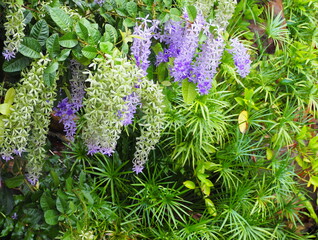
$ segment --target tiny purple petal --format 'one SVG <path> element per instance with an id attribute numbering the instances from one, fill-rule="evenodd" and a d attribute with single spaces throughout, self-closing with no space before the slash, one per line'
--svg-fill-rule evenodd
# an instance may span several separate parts
<path id="1" fill-rule="evenodd" d="M 6 50 L 2 53 L 6 61 L 7 60 L 8 61 L 15 58 L 16 53 L 12 51 Z"/>

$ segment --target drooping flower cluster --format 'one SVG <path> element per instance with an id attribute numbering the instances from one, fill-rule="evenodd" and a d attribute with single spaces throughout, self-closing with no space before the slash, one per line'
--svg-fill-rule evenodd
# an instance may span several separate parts
<path id="1" fill-rule="evenodd" d="M 134 38 L 133 45 L 132 43 L 131 50 L 132 54 L 135 58 L 137 66 L 144 71 L 144 75 L 146 72 L 150 64 L 150 63 L 149 59 L 148 59 L 151 52 L 150 48 L 151 44 L 151 39 L 156 36 L 156 34 L 159 22 L 158 20 L 148 20 L 147 17 L 141 19 L 139 18 L 142 22 L 138 24 L 134 27 L 134 30 L 133 35 L 139 36 L 141 38 Z M 149 28 L 148 24 L 152 25 Z"/>
<path id="2" fill-rule="evenodd" d="M 11 60 L 11 59 L 15 58 L 17 52 L 19 47 L 22 40 L 25 35 L 23 31 L 25 27 L 23 11 L 23 7 L 14 1 L 4 1 L 7 5 L 7 12 L 6 16 L 7 22 L 4 23 L 5 33 L 6 39 L 4 42 L 4 46 L 2 54 L 7 61 Z"/>
<path id="3" fill-rule="evenodd" d="M 58 103 L 57 108 L 54 109 L 55 113 L 56 116 L 60 117 L 60 122 L 62 122 L 64 126 L 64 130 L 66 134 L 66 136 L 71 142 L 72 140 L 73 142 L 76 131 L 76 121 L 75 123 L 76 116 L 76 112 L 72 103 L 70 103 L 68 98 L 64 98 L 63 100 Z"/>
<path id="4" fill-rule="evenodd" d="M 221 60 L 225 45 L 224 41 L 222 37 L 213 38 L 212 34 L 208 34 L 208 38 L 201 48 L 202 49 L 193 65 L 193 70 L 189 80 L 197 84 L 198 92 L 202 95 L 208 94 L 210 89 L 212 86 L 212 81 L 214 77 L 217 72 L 217 68 L 219 65 Z"/>
<path id="5" fill-rule="evenodd" d="M 237 73 L 243 78 L 247 76 L 250 72 L 250 68 L 251 62 L 249 54 L 248 55 L 247 50 L 243 44 L 239 42 L 240 41 L 236 38 L 230 40 L 232 49 L 228 49 L 229 52 L 233 55 L 233 59 L 235 64 Z"/>
<path id="6" fill-rule="evenodd" d="M 145 114 L 140 124 L 142 131 L 141 135 L 137 140 L 137 147 L 134 162 L 139 162 L 138 166 L 143 166 L 148 157 L 148 153 L 159 140 L 163 119 L 163 107 L 162 102 L 163 96 L 158 86 L 145 78 L 143 71 L 125 59 L 108 56 L 108 60 L 102 59 L 97 60 L 90 66 L 95 68 L 94 72 L 88 70 L 88 81 L 90 85 L 87 90 L 87 95 L 84 101 L 86 126 L 83 129 L 83 138 L 88 148 L 88 154 L 94 154 L 98 152 L 107 155 L 111 155 L 114 151 L 121 132 L 124 125 L 131 123 L 133 115 L 138 105 L 142 107 L 142 109 Z M 148 102 L 153 99 L 152 103 Z"/>
<path id="7" fill-rule="evenodd" d="M 125 97 L 124 96 L 124 101 L 126 102 L 124 106 L 124 109 L 120 112 L 119 117 L 122 118 L 122 122 L 124 126 L 126 126 L 133 123 L 134 114 L 136 113 L 137 107 L 141 105 L 140 101 L 142 100 L 140 98 L 135 91 L 133 93 Z"/>
<path id="8" fill-rule="evenodd" d="M 13 154 L 21 155 L 22 151 L 27 153 L 27 161 L 26 170 L 27 168 L 29 178 L 34 182 L 37 180 L 41 172 L 42 166 L 46 151 L 44 147 L 50 121 L 50 115 L 55 97 L 55 80 L 51 86 L 45 86 L 43 77 L 44 71 L 50 61 L 47 56 L 42 56 L 40 59 L 33 62 L 30 69 L 22 73 L 21 83 L 16 89 L 16 95 L 14 99 L 13 110 L 5 123 L 3 135 L 3 141 L 0 142 L 0 154 L 4 160 L 8 160 L 13 159 Z"/>
<path id="9" fill-rule="evenodd" d="M 180 47 L 180 51 L 178 55 L 174 61 L 174 65 L 171 71 L 171 75 L 174 77 L 175 81 L 180 81 L 184 79 L 189 77 L 192 70 L 192 61 L 195 53 L 199 44 L 199 35 L 206 22 L 205 21 L 202 15 L 198 15 L 196 19 L 193 23 L 187 22 L 186 21 L 186 25 L 184 35 L 184 40 Z"/>
<path id="10" fill-rule="evenodd" d="M 232 17 L 236 7 L 237 1 L 238 0 L 219 0 L 218 3 L 218 7 L 216 11 L 214 20 L 213 21 L 213 25 L 217 26 L 220 30 L 225 31 L 229 23 L 229 21 Z"/>
<path id="11" fill-rule="evenodd" d="M 60 122 L 62 122 L 64 126 L 64 130 L 66 134 L 67 139 L 74 142 L 74 138 L 76 131 L 76 114 L 83 105 L 83 100 L 85 93 L 85 82 L 86 76 L 83 74 L 84 66 L 77 62 L 74 59 L 71 63 L 71 67 L 72 79 L 70 80 L 71 90 L 71 100 L 65 98 L 58 103 L 57 108 L 54 109 L 56 116 L 60 117 Z"/>

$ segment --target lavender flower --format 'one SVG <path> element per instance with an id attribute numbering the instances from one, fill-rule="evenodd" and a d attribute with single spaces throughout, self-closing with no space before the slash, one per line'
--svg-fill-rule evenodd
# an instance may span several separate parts
<path id="1" fill-rule="evenodd" d="M 163 42 L 169 46 L 168 48 L 163 51 L 165 52 L 161 52 L 157 55 L 157 59 L 156 64 L 158 65 L 162 62 L 167 62 L 169 61 L 169 57 L 176 57 L 179 55 L 182 44 L 184 40 L 184 30 L 185 30 L 184 26 L 183 26 L 185 22 L 183 21 L 175 21 L 171 20 L 167 22 L 166 21 L 164 28 L 164 33 L 158 37 L 161 42 Z"/>
<path id="2" fill-rule="evenodd" d="M 94 4 L 95 3 L 101 6 L 105 3 L 105 0 L 94 0 Z"/>
<path id="3" fill-rule="evenodd" d="M 250 68 L 251 62 L 249 54 L 248 55 L 247 50 L 243 44 L 239 42 L 240 41 L 236 38 L 230 40 L 231 42 L 232 49 L 228 49 L 228 52 L 232 54 L 236 68 L 237 73 L 243 78 L 247 76 L 250 72 Z"/>
<path id="4" fill-rule="evenodd" d="M 6 161 L 12 160 L 13 158 L 12 154 L 3 154 L 1 157 Z"/>
<path id="5" fill-rule="evenodd" d="M 17 213 L 15 213 L 10 217 L 15 220 L 18 218 L 18 217 Z"/>
<path id="6" fill-rule="evenodd" d="M 124 106 L 125 109 L 119 113 L 119 117 L 122 118 L 122 124 L 125 126 L 132 124 L 132 121 L 138 105 L 141 105 L 140 101 L 140 97 L 136 94 L 138 93 L 133 92 L 133 93 L 129 95 L 124 98 L 125 102 L 126 102 Z"/>
<path id="7" fill-rule="evenodd" d="M 133 168 L 131 169 L 137 174 L 141 173 L 144 168 L 144 166 L 142 165 L 134 164 Z"/>
<path id="8" fill-rule="evenodd" d="M 146 16 L 146 18 L 142 18 L 142 23 L 135 26 L 133 35 L 136 35 L 142 38 L 134 38 L 134 40 L 131 49 L 132 53 L 136 60 L 136 65 L 146 73 L 146 71 L 150 64 L 150 60 L 149 62 L 148 58 L 151 52 L 150 50 L 151 42 L 151 38 L 156 35 L 154 35 L 156 32 L 158 28 L 159 21 L 155 20 L 148 20 Z M 148 27 L 148 23 L 151 23 L 152 27 Z"/>
<path id="9" fill-rule="evenodd" d="M 174 62 L 174 66 L 172 69 L 171 75 L 175 78 L 175 81 L 180 81 L 186 78 L 190 77 L 190 73 L 192 70 L 191 62 L 198 46 L 198 40 L 199 34 L 201 31 L 205 23 L 205 21 L 202 15 L 198 15 L 194 23 L 188 23 L 188 24 L 185 31 L 184 37 L 184 41 L 181 46 L 179 55 L 176 58 Z"/>
<path id="10" fill-rule="evenodd" d="M 38 181 L 38 177 L 34 175 L 28 174 L 26 177 L 28 182 L 33 186 L 35 186 L 36 185 Z"/>
<path id="11" fill-rule="evenodd" d="M 55 114 L 56 116 L 60 117 L 60 122 L 62 122 L 64 126 L 64 130 L 66 133 L 66 137 L 71 141 L 75 140 L 74 139 L 74 136 L 76 132 L 76 124 L 74 119 L 76 118 L 75 112 L 76 114 L 76 112 L 73 107 L 73 104 L 69 102 L 68 98 L 64 98 L 61 102 L 58 103 L 57 108 L 53 109 L 56 111 Z"/>
<path id="12" fill-rule="evenodd" d="M 225 44 L 222 37 L 219 37 L 215 40 L 212 35 L 208 33 L 208 38 L 205 44 L 203 44 L 201 52 L 199 53 L 195 63 L 193 65 L 193 70 L 190 78 L 188 79 L 191 81 L 198 84 L 198 92 L 202 95 L 208 94 L 211 87 L 213 78 L 217 72 L 217 68 L 220 63 L 221 58 L 223 53 Z"/>
<path id="13" fill-rule="evenodd" d="M 10 60 L 15 58 L 16 53 L 12 51 L 10 51 L 7 49 L 1 54 L 4 56 L 5 60 L 9 61 Z"/>
<path id="14" fill-rule="evenodd" d="M 82 65 L 76 61 L 72 60 L 71 62 L 71 66 L 72 78 L 70 81 L 71 89 L 71 93 L 73 108 L 76 112 L 83 106 L 83 99 L 85 95 L 85 84 L 86 76 L 87 75 L 83 74 L 84 66 Z"/>

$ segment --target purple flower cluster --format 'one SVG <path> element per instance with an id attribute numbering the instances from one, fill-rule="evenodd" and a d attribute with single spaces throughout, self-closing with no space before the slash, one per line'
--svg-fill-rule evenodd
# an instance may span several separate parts
<path id="1" fill-rule="evenodd" d="M 192 64 L 191 64 L 196 51 L 199 44 L 199 35 L 206 22 L 203 17 L 202 15 L 198 15 L 196 19 L 193 23 L 187 22 L 187 24 L 184 35 L 184 40 L 180 48 L 180 52 L 179 54 L 175 59 L 171 74 L 174 77 L 175 81 L 181 81 L 186 78 L 189 78 L 192 70 Z"/>
<path id="2" fill-rule="evenodd" d="M 55 115 L 59 117 L 60 117 L 60 122 L 62 122 L 64 126 L 64 131 L 66 132 L 66 136 L 71 142 L 72 140 L 73 142 L 76 131 L 76 124 L 75 120 L 76 116 L 76 111 L 74 108 L 74 104 L 70 103 L 68 98 L 64 98 L 63 100 L 58 103 L 57 108 L 53 109 L 55 110 Z"/>
<path id="3" fill-rule="evenodd" d="M 165 50 L 157 55 L 157 59 L 156 64 L 158 65 L 163 62 L 168 62 L 170 57 L 176 57 L 179 55 L 181 46 L 182 46 L 184 35 L 184 29 L 185 31 L 184 22 L 182 21 L 176 21 L 170 20 L 165 23 L 164 28 L 164 33 L 158 37 L 161 42 L 163 42 L 168 45 L 168 48 L 164 49 Z"/>
<path id="4" fill-rule="evenodd" d="M 72 79 L 70 80 L 71 92 L 71 93 L 73 108 L 76 112 L 77 111 L 83 106 L 83 99 L 85 95 L 85 85 L 86 75 L 83 74 L 84 68 L 85 67 L 76 61 L 71 61 L 71 63 Z"/>
<path id="5" fill-rule="evenodd" d="M 119 113 L 119 117 L 122 118 L 122 124 L 125 126 L 132 124 L 133 119 L 138 105 L 141 105 L 140 100 L 141 102 L 141 100 L 137 93 L 133 92 L 133 93 L 125 97 L 124 99 L 126 103 L 125 104 L 125 109 L 124 111 Z"/>
<path id="6" fill-rule="evenodd" d="M 101 6 L 105 3 L 105 0 L 94 0 L 94 4 L 95 3 Z"/>
<path id="7" fill-rule="evenodd" d="M 239 42 L 240 41 L 236 38 L 230 40 L 232 49 L 228 49 L 228 52 L 232 54 L 233 58 L 236 68 L 237 73 L 243 78 L 247 76 L 250 72 L 250 68 L 251 62 L 249 54 L 248 55 L 247 50 L 243 44 Z"/>
<path id="8" fill-rule="evenodd" d="M 33 186 L 35 186 L 36 185 L 38 181 L 38 177 L 34 175 L 28 174 L 26 176 L 28 182 Z"/>
<path id="9" fill-rule="evenodd" d="M 10 51 L 7 49 L 1 54 L 4 56 L 5 60 L 9 61 L 10 60 L 15 58 L 16 53 L 14 51 Z"/>
<path id="10" fill-rule="evenodd" d="M 159 21 L 155 20 L 148 20 L 146 16 L 146 18 L 140 19 L 143 21 L 135 26 L 133 35 L 139 36 L 141 38 L 134 38 L 134 40 L 131 49 L 132 53 L 135 58 L 137 66 L 144 71 L 145 75 L 150 63 L 148 59 L 151 52 L 150 48 L 151 44 L 151 41 L 152 37 L 156 37 L 156 33 L 158 28 Z M 150 23 L 152 27 L 148 27 L 148 23 Z"/>
<path id="11" fill-rule="evenodd" d="M 224 49 L 225 46 L 223 38 L 221 37 L 214 39 L 212 35 L 208 33 L 208 38 L 206 42 L 202 45 L 200 54 L 198 52 L 198 56 L 192 67 L 193 68 L 192 73 L 189 80 L 197 84 L 198 92 L 202 95 L 208 94 L 210 89 L 212 86 L 212 82 L 213 78 L 217 72 L 217 67 L 219 66 Z"/>
<path id="12" fill-rule="evenodd" d="M 99 146 L 101 145 L 88 141 L 87 141 L 86 145 L 88 149 L 88 153 L 86 154 L 91 155 L 98 153 L 99 153 L 110 156 L 114 153 L 114 149 L 109 147 L 110 148 L 104 148 Z"/>

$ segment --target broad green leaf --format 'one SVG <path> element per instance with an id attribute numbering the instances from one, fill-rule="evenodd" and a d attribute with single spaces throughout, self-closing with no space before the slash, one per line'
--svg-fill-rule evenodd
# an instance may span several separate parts
<path id="1" fill-rule="evenodd" d="M 54 63 L 50 63 L 44 71 L 44 73 L 52 73 L 57 71 L 58 67 L 59 67 L 57 62 L 52 62 Z"/>
<path id="2" fill-rule="evenodd" d="M 48 192 L 44 192 L 41 197 L 40 200 L 40 205 L 43 211 L 45 211 L 55 208 L 55 202 L 52 198 L 50 194 Z"/>
<path id="3" fill-rule="evenodd" d="M 131 17 L 135 18 L 137 14 L 137 4 L 135 2 L 131 1 L 132 2 L 128 2 L 126 5 L 126 9 L 128 13 Z"/>
<path id="4" fill-rule="evenodd" d="M 97 45 L 97 44 L 99 41 L 101 37 L 101 34 L 98 29 L 92 28 L 90 28 L 89 33 L 88 43 L 91 45 Z"/>
<path id="5" fill-rule="evenodd" d="M 44 81 L 45 86 L 50 87 L 52 87 L 54 83 L 56 76 L 56 72 L 49 73 L 45 73 L 45 71 L 43 75 Z"/>
<path id="6" fill-rule="evenodd" d="M 211 191 L 210 187 L 206 184 L 202 184 L 201 187 L 201 189 L 205 196 L 208 197 L 209 196 Z"/>
<path id="7" fill-rule="evenodd" d="M 11 111 L 10 109 L 12 105 L 8 103 L 2 103 L 4 104 L 0 104 L 0 113 L 4 115 L 10 115 Z"/>
<path id="8" fill-rule="evenodd" d="M 14 188 L 18 187 L 23 184 L 25 177 L 23 175 L 20 175 L 10 178 L 4 180 L 5 184 L 8 188 Z"/>
<path id="9" fill-rule="evenodd" d="M 53 178 L 54 187 L 58 187 L 60 182 L 59 178 L 57 174 L 54 170 L 51 170 L 50 173 L 52 180 Z"/>
<path id="10" fill-rule="evenodd" d="M 62 47 L 71 48 L 75 47 L 78 43 L 77 37 L 76 34 L 77 33 L 71 32 L 64 34 L 59 40 L 59 43 Z"/>
<path id="11" fill-rule="evenodd" d="M 83 55 L 87 58 L 90 59 L 96 58 L 95 57 L 97 54 L 97 49 L 95 47 L 91 46 L 85 46 L 82 50 Z"/>
<path id="12" fill-rule="evenodd" d="M 50 210 L 45 211 L 44 214 L 44 218 L 46 223 L 50 225 L 56 225 L 58 222 L 58 212 L 55 210 L 50 209 Z"/>
<path id="13" fill-rule="evenodd" d="M 191 104 L 197 96 L 197 94 L 196 87 L 194 83 L 190 82 L 186 79 L 182 81 L 182 91 L 183 99 L 186 104 Z"/>
<path id="14" fill-rule="evenodd" d="M 105 27 L 105 34 L 104 32 L 105 41 L 108 41 L 115 44 L 117 40 L 118 36 L 116 29 L 111 25 L 110 24 L 106 24 Z"/>
<path id="15" fill-rule="evenodd" d="M 14 88 L 10 88 L 6 93 L 4 101 L 4 103 L 12 104 L 14 100 L 15 95 L 16 93 Z"/>
<path id="16" fill-rule="evenodd" d="M 170 11 L 171 19 L 175 21 L 179 21 L 181 18 L 180 19 L 181 13 L 177 8 L 171 8 Z"/>
<path id="17" fill-rule="evenodd" d="M 269 149 L 271 148 L 266 148 L 266 156 L 267 160 L 271 160 L 273 157 L 273 150 Z"/>
<path id="18" fill-rule="evenodd" d="M 196 187 L 194 182 L 192 181 L 186 180 L 188 181 L 183 182 L 183 186 L 184 184 L 186 188 L 187 187 L 189 189 L 195 189 Z"/>
<path id="19" fill-rule="evenodd" d="M 59 61 L 63 61 L 70 55 L 71 49 L 63 49 L 57 59 Z"/>
<path id="20" fill-rule="evenodd" d="M 164 3 L 166 8 L 171 8 L 172 2 L 172 0 L 163 0 Z"/>
<path id="21" fill-rule="evenodd" d="M 82 190 L 82 192 L 85 198 L 86 198 L 89 205 L 93 205 L 94 203 L 94 201 L 89 191 Z"/>
<path id="22" fill-rule="evenodd" d="M 241 133 L 246 133 L 246 132 L 248 128 L 248 112 L 244 110 L 244 111 L 241 112 L 238 117 L 238 121 L 239 129 Z"/>
<path id="23" fill-rule="evenodd" d="M 63 203 L 62 203 L 60 198 L 58 197 L 57 196 L 56 202 L 56 206 L 57 210 L 61 213 L 65 213 L 66 209 L 64 208 Z"/>
<path id="24" fill-rule="evenodd" d="M 20 53 L 25 56 L 31 58 L 40 58 L 41 56 L 40 54 L 41 50 L 41 46 L 39 42 L 35 39 L 30 37 L 25 37 L 20 45 L 19 50 Z"/>
<path id="25" fill-rule="evenodd" d="M 52 35 L 47 39 L 46 43 L 46 47 L 48 52 L 52 58 L 57 57 L 60 52 L 59 37 L 57 33 L 56 33 Z"/>
<path id="26" fill-rule="evenodd" d="M 217 212 L 214 204 L 210 199 L 206 198 L 205 199 L 205 203 L 208 211 L 210 215 L 214 216 L 213 217 L 217 216 Z"/>
<path id="27" fill-rule="evenodd" d="M 191 22 L 195 21 L 197 14 L 197 12 L 196 7 L 195 7 L 191 5 L 189 6 L 186 7 L 186 8 L 188 15 L 189 18 Z"/>
<path id="28" fill-rule="evenodd" d="M 80 22 L 78 22 L 75 27 L 75 31 L 78 37 L 85 41 L 87 41 L 89 36 L 89 34 L 88 30 L 86 26 Z"/>
<path id="29" fill-rule="evenodd" d="M 126 27 L 131 27 L 135 26 L 135 21 L 132 20 L 128 18 L 127 18 L 123 21 L 123 25 Z"/>
<path id="30" fill-rule="evenodd" d="M 110 42 L 101 42 L 100 45 L 100 50 L 104 53 L 111 54 L 113 48 L 113 44 Z"/>
<path id="31" fill-rule="evenodd" d="M 309 148 L 315 151 L 317 151 L 318 149 L 318 136 L 316 136 L 311 139 L 310 140 L 308 146 Z"/>
<path id="32" fill-rule="evenodd" d="M 32 28 L 30 34 L 30 36 L 37 40 L 40 44 L 42 46 L 46 45 L 45 44 L 46 39 L 49 37 L 49 29 L 48 25 L 44 19 L 40 19 Z"/>
<path id="33" fill-rule="evenodd" d="M 30 64 L 31 60 L 28 58 L 23 56 L 19 56 L 21 57 L 18 57 L 9 61 L 5 61 L 2 68 L 4 72 L 15 72 L 20 71 Z"/>
<path id="34" fill-rule="evenodd" d="M 67 31 L 71 29 L 72 25 L 72 20 L 70 16 L 63 10 L 60 8 L 54 7 L 56 8 L 50 8 L 49 11 L 50 15 L 53 20 L 63 31 Z"/>

